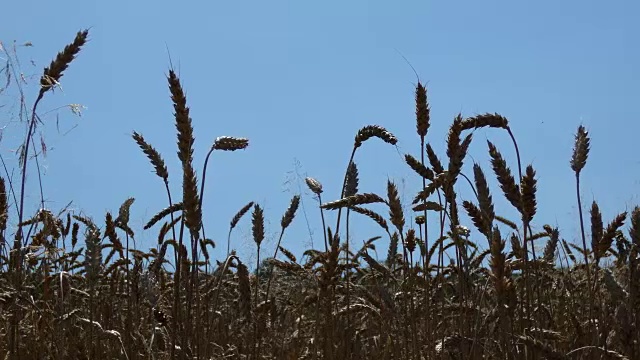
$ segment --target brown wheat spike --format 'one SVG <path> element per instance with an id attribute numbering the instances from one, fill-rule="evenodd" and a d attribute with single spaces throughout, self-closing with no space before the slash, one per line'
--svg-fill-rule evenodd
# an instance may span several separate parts
<path id="1" fill-rule="evenodd" d="M 344 207 L 348 207 L 366 204 L 377 203 L 382 203 L 386 201 L 376 194 L 370 193 L 364 193 L 362 194 L 357 194 L 352 196 L 346 197 L 342 199 L 331 202 L 325 203 L 320 206 L 325 209 L 332 210 L 338 209 Z"/>
<path id="2" fill-rule="evenodd" d="M 134 131 L 132 137 L 148 158 L 155 169 L 156 174 L 165 181 L 169 180 L 168 179 L 168 170 L 166 165 L 164 161 L 160 155 L 158 151 L 145 141 L 144 137 L 138 133 Z"/>
<path id="3" fill-rule="evenodd" d="M 511 235 L 510 240 L 512 251 L 511 250 L 511 255 L 516 257 L 516 258 L 520 260 L 524 259 L 525 256 L 524 249 L 519 239 L 515 233 Z"/>
<path id="4" fill-rule="evenodd" d="M 579 174 L 586 164 L 590 148 L 590 140 L 587 132 L 584 126 L 580 125 L 575 136 L 575 141 L 574 145 L 572 158 L 570 162 L 572 170 L 578 174 Z"/>
<path id="5" fill-rule="evenodd" d="M 8 207 L 7 196 L 4 178 L 0 177 L 0 232 L 6 230 L 8 217 Z"/>
<path id="6" fill-rule="evenodd" d="M 413 253 L 415 251 L 417 240 L 415 234 L 415 229 L 409 229 L 407 232 L 405 240 L 406 244 L 406 247 L 409 252 L 409 253 Z"/>
<path id="7" fill-rule="evenodd" d="M 599 207 L 595 201 L 593 201 L 590 211 L 591 219 L 591 234 L 592 238 L 591 245 L 593 250 L 594 248 L 594 253 L 599 244 L 602 239 L 604 232 L 604 226 L 602 216 Z"/>
<path id="8" fill-rule="evenodd" d="M 479 164 L 474 164 L 473 168 L 474 172 L 474 180 L 478 197 L 478 207 L 487 218 L 489 222 L 490 227 L 492 227 L 492 224 L 495 217 L 494 207 L 491 194 L 487 183 L 486 178 L 482 169 Z"/>
<path id="9" fill-rule="evenodd" d="M 346 176 L 344 196 L 347 197 L 355 195 L 358 193 L 359 177 L 358 170 L 356 164 L 352 161 L 349 165 L 347 169 Z"/>
<path id="10" fill-rule="evenodd" d="M 459 113 L 450 129 L 447 141 L 447 155 L 450 159 L 448 169 L 450 176 L 449 183 L 446 189 L 445 193 L 449 198 L 449 200 L 453 200 L 453 188 L 463 165 L 464 158 L 465 158 L 472 139 L 472 134 L 467 135 L 461 142 L 460 136 L 462 131 L 462 117 Z"/>
<path id="11" fill-rule="evenodd" d="M 506 272 L 506 256 L 504 252 L 505 242 L 502 238 L 498 227 L 494 227 L 491 232 L 490 238 L 490 251 L 491 255 L 489 263 L 491 270 L 491 275 L 496 293 L 498 300 L 504 299 L 504 294 L 507 285 Z"/>
<path id="12" fill-rule="evenodd" d="M 105 228 L 104 235 L 109 238 L 110 241 L 114 244 L 119 244 L 120 248 L 122 246 L 117 236 L 115 224 L 113 220 L 112 216 L 110 212 L 106 212 L 105 224 Z"/>
<path id="13" fill-rule="evenodd" d="M 165 217 L 174 212 L 183 210 L 183 206 L 182 202 L 177 202 L 179 203 L 175 203 L 168 207 L 162 210 L 153 216 L 147 223 L 144 227 L 144 230 L 147 230 L 154 226 L 157 222 L 161 220 Z"/>
<path id="14" fill-rule="evenodd" d="M 399 233 L 403 233 L 403 228 L 405 224 L 405 221 L 396 185 L 392 182 L 388 180 L 387 188 L 388 202 L 389 211 L 390 217 L 390 222 L 397 228 Z"/>
<path id="15" fill-rule="evenodd" d="M 616 217 L 607 227 L 602 237 L 598 243 L 596 248 L 593 249 L 596 259 L 601 259 L 610 248 L 618 230 L 622 227 L 628 213 L 624 212 L 616 216 Z"/>
<path id="16" fill-rule="evenodd" d="M 415 205 L 421 201 L 426 201 L 428 197 L 434 193 L 438 188 L 442 188 L 446 183 L 448 179 L 448 172 L 443 172 L 436 176 L 433 181 L 417 194 L 412 203 Z"/>
<path id="17" fill-rule="evenodd" d="M 118 224 L 126 225 L 129 223 L 130 213 L 130 208 L 133 203 L 136 200 L 133 198 L 129 198 L 123 202 L 119 209 L 119 213 L 118 216 L 115 221 L 117 225 Z"/>
<path id="18" fill-rule="evenodd" d="M 195 171 L 193 167 L 193 145 L 194 141 L 192 124 L 189 115 L 189 109 L 186 104 L 186 97 L 179 80 L 174 71 L 169 71 L 168 81 L 175 112 L 176 128 L 178 132 L 178 155 L 183 167 L 183 199 L 185 224 L 191 233 L 192 237 L 197 238 L 202 224 L 202 215 L 197 187 L 197 180 Z"/>
<path id="19" fill-rule="evenodd" d="M 254 204 L 253 200 L 244 206 L 235 214 L 230 223 L 230 230 L 236 227 L 239 221 Z"/>
<path id="20" fill-rule="evenodd" d="M 631 226 L 629 230 L 629 233 L 632 243 L 636 245 L 640 250 L 640 207 L 636 206 L 632 212 L 631 219 Z"/>
<path id="21" fill-rule="evenodd" d="M 522 177 L 521 186 L 522 214 L 527 223 L 531 222 L 536 213 L 537 207 L 536 195 L 537 185 L 537 181 L 535 178 L 536 173 L 532 166 L 530 165 L 526 167 L 525 175 Z"/>
<path id="22" fill-rule="evenodd" d="M 244 149 L 249 145 L 249 140 L 245 138 L 239 138 L 226 136 L 222 136 L 217 138 L 214 142 L 212 149 L 219 150 L 230 151 L 234 151 Z"/>
<path id="23" fill-rule="evenodd" d="M 238 287 L 240 308 L 244 317 L 250 320 L 251 316 L 251 293 L 249 276 L 249 272 L 247 266 L 243 264 L 239 259 L 237 265 Z"/>
<path id="24" fill-rule="evenodd" d="M 414 211 L 419 212 L 428 211 L 432 211 L 439 212 L 444 211 L 444 207 L 438 203 L 436 202 L 430 201 L 426 201 L 416 205 L 411 209 Z M 424 221 L 424 216 L 422 216 L 422 221 Z"/>
<path id="25" fill-rule="evenodd" d="M 417 131 L 418 135 L 423 139 L 426 135 L 430 126 L 430 109 L 427 98 L 427 92 L 426 88 L 419 81 L 416 88 L 415 96 L 416 108 Z"/>
<path id="26" fill-rule="evenodd" d="M 389 231 L 388 225 L 386 221 L 382 216 L 375 212 L 371 210 L 364 208 L 356 206 L 351 206 L 353 207 L 349 207 L 350 210 L 355 212 L 366 216 L 372 219 L 373 220 L 388 233 Z"/>
<path id="27" fill-rule="evenodd" d="M 461 143 L 460 137 L 462 130 L 462 117 L 459 113 L 454 120 L 449 130 L 447 141 L 447 156 L 451 159 L 457 157 L 460 151 L 460 147 Z"/>
<path id="28" fill-rule="evenodd" d="M 254 210 L 252 214 L 252 230 L 254 242 L 259 246 L 264 239 L 265 235 L 264 230 L 264 217 L 262 208 L 257 204 L 254 205 Z"/>
<path id="29" fill-rule="evenodd" d="M 300 202 L 300 196 L 295 194 L 293 198 L 292 198 L 289 206 L 282 218 L 281 221 L 281 226 L 283 230 L 287 228 L 290 225 L 294 218 Z"/>
<path id="30" fill-rule="evenodd" d="M 306 177 L 305 180 L 306 183 L 309 188 L 314 194 L 319 195 L 323 192 L 323 188 L 321 183 L 315 179 L 310 177 Z"/>
<path id="31" fill-rule="evenodd" d="M 483 114 L 468 118 L 463 121 L 461 125 L 463 130 L 473 129 L 473 128 L 477 129 L 479 128 L 486 127 L 506 129 L 509 127 L 507 119 L 501 115 L 496 113 L 492 114 L 488 113 Z"/>
<path id="32" fill-rule="evenodd" d="M 405 159 L 406 163 L 419 175 L 425 179 L 433 181 L 434 177 L 434 173 L 414 157 L 410 154 L 406 154 Z"/>
<path id="33" fill-rule="evenodd" d="M 545 231 L 548 233 L 549 239 L 544 249 L 543 256 L 544 260 L 549 263 L 553 263 L 555 256 L 555 254 L 559 240 L 559 232 L 558 228 L 552 228 L 545 224 Z"/>
<path id="34" fill-rule="evenodd" d="M 86 43 L 88 34 L 88 29 L 77 32 L 74 42 L 65 46 L 64 50 L 58 53 L 56 57 L 44 71 L 43 75 L 40 80 L 41 87 L 39 97 L 42 97 L 43 94 L 57 84 L 70 63 L 72 62 L 83 46 Z"/>
<path id="35" fill-rule="evenodd" d="M 75 248 L 75 246 L 77 242 L 78 239 L 79 225 L 77 222 L 74 222 L 72 226 L 72 248 Z"/>
<path id="36" fill-rule="evenodd" d="M 281 246 L 279 246 L 279 250 L 292 262 L 295 263 L 297 262 L 297 258 L 295 257 L 293 253 L 292 253 L 287 249 Z"/>
<path id="37" fill-rule="evenodd" d="M 501 188 L 506 198 L 516 209 L 521 210 L 520 195 L 520 190 L 511 172 L 501 154 L 493 144 L 489 141 L 488 141 L 489 152 L 493 169 L 496 175 Z"/>
<path id="38" fill-rule="evenodd" d="M 480 233 L 484 235 L 488 238 L 492 237 L 491 236 L 492 229 L 487 217 L 477 206 L 470 202 L 465 200 L 463 203 L 463 207 Z"/>
<path id="39" fill-rule="evenodd" d="M 94 222 L 93 221 L 93 220 L 88 217 L 84 216 L 77 215 L 73 215 L 73 218 L 86 226 L 86 227 L 91 229 L 92 230 L 98 230 L 98 228 Z"/>
<path id="40" fill-rule="evenodd" d="M 168 81 L 174 108 L 174 114 L 176 121 L 176 126 L 178 133 L 178 156 L 184 167 L 188 163 L 192 162 L 193 151 L 192 146 L 194 141 L 191 120 L 189 116 L 189 108 L 187 107 L 186 98 L 179 79 L 172 69 L 169 72 Z"/>
<path id="41" fill-rule="evenodd" d="M 441 162 L 433 149 L 430 144 L 427 144 L 426 149 L 427 155 L 432 168 L 435 174 L 440 174 L 444 172 L 444 168 Z"/>
<path id="42" fill-rule="evenodd" d="M 382 126 L 374 125 L 369 125 L 360 129 L 357 134 L 355 138 L 354 148 L 361 147 L 362 143 L 366 141 L 372 137 L 377 137 L 381 139 L 385 142 L 394 145 L 397 143 L 397 138 L 391 133 Z"/>

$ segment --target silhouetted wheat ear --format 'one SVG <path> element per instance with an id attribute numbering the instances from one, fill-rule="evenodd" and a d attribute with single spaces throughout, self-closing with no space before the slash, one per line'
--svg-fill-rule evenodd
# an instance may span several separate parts
<path id="1" fill-rule="evenodd" d="M 388 180 L 387 187 L 388 204 L 389 208 L 390 222 L 397 228 L 399 233 L 402 233 L 405 222 L 401 204 L 399 197 L 398 192 L 396 185 L 392 182 Z"/>
<path id="2" fill-rule="evenodd" d="M 461 141 L 460 137 L 462 130 L 462 117 L 459 113 L 454 119 L 449 131 L 447 139 L 447 150 L 446 155 L 451 159 L 458 157 L 460 151 Z"/>
<path id="3" fill-rule="evenodd" d="M 239 259 L 237 267 L 238 285 L 239 300 L 240 308 L 242 313 L 247 319 L 251 319 L 251 298 L 252 296 L 250 287 L 249 272 L 247 266 L 243 264 Z"/>
<path id="4" fill-rule="evenodd" d="M 479 164 L 474 164 L 473 168 L 474 170 L 474 180 L 478 196 L 479 208 L 489 221 L 491 229 L 493 226 L 492 224 L 495 217 L 494 206 L 492 201 L 492 197 L 487 183 L 486 178 L 482 169 Z"/>
<path id="5" fill-rule="evenodd" d="M 433 149 L 430 144 L 427 144 L 426 149 L 427 155 L 432 168 L 435 174 L 440 174 L 444 172 L 444 168 L 441 162 Z"/>
<path id="6" fill-rule="evenodd" d="M 115 223 L 110 212 L 107 212 L 105 218 L 105 227 L 104 234 L 109 238 L 112 243 L 115 243 L 117 240 L 117 236 Z"/>
<path id="7" fill-rule="evenodd" d="M 554 264 L 553 263 L 555 257 L 555 254 L 559 240 L 559 232 L 558 228 L 552 228 L 548 225 L 543 226 L 549 237 L 547 244 L 545 246 L 543 253 L 543 258 L 546 262 Z"/>
<path id="8" fill-rule="evenodd" d="M 350 210 L 368 217 L 375 221 L 378 225 L 388 232 L 389 232 L 389 230 L 388 225 L 386 221 L 382 216 L 375 212 L 369 209 L 364 208 L 357 206 L 352 206 L 351 205 Z"/>
<path id="9" fill-rule="evenodd" d="M 157 150 L 147 143 L 142 135 L 134 131 L 132 135 L 133 138 L 144 153 L 148 158 L 155 169 L 156 174 L 165 181 L 169 180 L 168 179 L 168 170 L 166 165 L 164 161 Z"/>
<path id="10" fill-rule="evenodd" d="M 156 224 L 156 223 L 164 218 L 174 212 L 183 210 L 183 206 L 182 202 L 177 202 L 179 203 L 175 203 L 168 207 L 162 210 L 153 216 L 147 223 L 144 227 L 145 230 L 147 230 Z"/>
<path id="11" fill-rule="evenodd" d="M 383 203 L 386 201 L 377 195 L 372 193 L 364 193 L 362 194 L 357 194 L 352 196 L 346 197 L 342 199 L 331 202 L 326 203 L 321 205 L 322 208 L 330 210 L 333 210 L 341 208 L 373 203 Z"/>
<path id="12" fill-rule="evenodd" d="M 636 206 L 632 212 L 631 219 L 631 226 L 629 230 L 629 234 L 632 242 L 637 248 L 640 252 L 640 207 Z"/>
<path id="13" fill-rule="evenodd" d="M 434 177 L 434 173 L 430 169 L 425 166 L 418 160 L 410 154 L 405 154 L 405 160 L 409 167 L 413 170 L 419 175 L 425 179 L 433 181 Z"/>
<path id="14" fill-rule="evenodd" d="M 430 126 L 430 108 L 428 104 L 426 87 L 424 87 L 419 81 L 416 88 L 415 98 L 416 106 L 416 112 L 417 132 L 420 137 L 423 138 L 427 135 L 428 130 Z"/>
<path id="15" fill-rule="evenodd" d="M 460 137 L 462 130 L 462 115 L 458 114 L 454 120 L 449 130 L 449 134 L 447 138 L 447 155 L 449 158 L 449 165 L 448 169 L 449 175 L 449 180 L 446 187 L 444 188 L 446 197 L 451 203 L 455 203 L 455 193 L 453 189 L 461 170 L 465 158 L 471 144 L 472 135 L 468 134 L 461 142 Z"/>
<path id="16" fill-rule="evenodd" d="M 249 144 L 249 140 L 245 138 L 241 138 L 225 136 L 217 138 L 214 142 L 212 148 L 216 150 L 232 151 L 239 150 L 247 148 Z"/>
<path id="17" fill-rule="evenodd" d="M 504 252 L 505 246 L 505 242 L 502 238 L 498 226 L 492 229 L 490 238 L 490 252 L 491 256 L 489 262 L 495 290 L 499 299 L 502 297 L 506 289 L 506 256 Z"/>
<path id="18" fill-rule="evenodd" d="M 287 249 L 281 246 L 279 246 L 279 249 L 291 262 L 296 263 L 297 261 L 297 259 L 293 253 L 292 253 Z"/>
<path id="19" fill-rule="evenodd" d="M 189 109 L 187 106 L 186 98 L 179 79 L 173 70 L 169 71 L 168 81 L 174 108 L 174 114 L 176 121 L 176 126 L 178 133 L 178 156 L 183 165 L 192 162 L 193 151 L 192 146 L 194 141 L 193 134 L 193 129 L 191 123 L 191 119 L 189 116 Z"/>
<path id="20" fill-rule="evenodd" d="M 516 209 L 521 210 L 520 194 L 520 190 L 506 163 L 501 154 L 493 144 L 489 141 L 487 141 L 489 149 L 489 153 L 491 157 L 491 161 L 494 172 L 496 175 L 501 188 L 506 198 Z"/>
<path id="21" fill-rule="evenodd" d="M 381 126 L 375 125 L 369 125 L 360 129 L 357 134 L 355 138 L 354 148 L 361 147 L 362 143 L 366 141 L 372 137 L 377 137 L 381 139 L 385 142 L 394 145 L 397 143 L 397 138 L 390 132 Z"/>
<path id="22" fill-rule="evenodd" d="M 593 249 L 595 258 L 599 259 L 605 256 L 606 253 L 611 247 L 613 240 L 618 232 L 619 228 L 623 226 L 626 219 L 627 214 L 628 213 L 624 212 L 616 216 L 616 217 L 607 227 L 602 237 L 598 243 L 596 248 Z"/>
<path id="23" fill-rule="evenodd" d="M 425 211 L 433 211 L 440 212 L 444 210 L 444 207 L 438 203 L 433 201 L 426 201 L 415 205 L 412 209 L 412 210 L 418 212 Z M 424 216 L 422 216 L 422 221 L 424 221 Z"/>
<path id="24" fill-rule="evenodd" d="M 0 177 L 0 232 L 6 230 L 8 217 L 8 207 L 7 196 L 4 178 Z"/>
<path id="25" fill-rule="evenodd" d="M 72 62 L 83 46 L 86 43 L 88 34 L 88 28 L 87 30 L 79 31 L 76 36 L 73 42 L 65 47 L 63 51 L 58 53 L 56 57 L 44 71 L 43 75 L 40 80 L 41 87 L 40 92 L 40 96 L 57 84 L 70 63 Z"/>
<path id="26" fill-rule="evenodd" d="M 323 188 L 321 183 L 315 179 L 310 177 L 305 177 L 305 181 L 308 187 L 314 194 L 319 195 L 323 192 Z"/>
<path id="27" fill-rule="evenodd" d="M 421 201 L 426 201 L 437 189 L 441 188 L 445 185 L 448 180 L 449 175 L 447 171 L 446 171 L 437 175 L 431 183 L 429 184 L 417 194 L 412 203 L 417 205 Z"/>
<path id="28" fill-rule="evenodd" d="M 535 178 L 536 172 L 530 164 L 526 169 L 525 174 L 522 179 L 521 186 L 522 213 L 527 222 L 530 222 L 536 214 L 537 206 L 536 196 L 537 186 L 537 181 Z"/>
<path id="29" fill-rule="evenodd" d="M 359 177 L 358 170 L 356 164 L 352 161 L 349 165 L 347 169 L 345 187 L 344 196 L 347 197 L 355 195 L 358 193 Z"/>
<path id="30" fill-rule="evenodd" d="M 604 232 L 604 226 L 602 216 L 599 207 L 595 201 L 593 201 L 590 211 L 591 219 L 591 246 L 595 254 L 595 249 L 596 249 L 603 236 Z"/>
<path id="31" fill-rule="evenodd" d="M 257 204 L 254 205 L 254 210 L 252 214 L 252 230 L 254 242 L 259 246 L 264 239 L 265 235 L 264 230 L 264 217 L 262 208 Z"/>
<path id="32" fill-rule="evenodd" d="M 178 155 L 183 167 L 183 199 L 185 224 L 190 231 L 193 237 L 197 239 L 202 223 L 202 215 L 197 186 L 197 179 L 195 171 L 193 167 L 193 146 L 194 140 L 192 123 L 187 105 L 186 98 L 179 79 L 173 70 L 169 70 L 168 80 L 171 96 L 174 106 L 178 143 Z"/>
<path id="33" fill-rule="evenodd" d="M 415 251 L 417 240 L 415 233 L 415 229 L 409 229 L 407 233 L 405 238 L 406 248 L 411 254 Z"/>
<path id="34" fill-rule="evenodd" d="M 244 206 L 235 214 L 230 223 L 230 229 L 231 229 L 235 228 L 240 220 L 254 204 L 253 200 Z"/>
<path id="35" fill-rule="evenodd" d="M 281 225 L 282 229 L 285 229 L 290 225 L 294 218 L 300 202 L 300 196 L 298 195 L 294 195 L 287 210 L 283 216 L 281 220 Z"/>
<path id="36" fill-rule="evenodd" d="M 199 198 L 197 187 L 197 180 L 195 172 L 192 166 L 186 166 L 182 168 L 184 172 L 183 181 L 183 201 L 185 216 L 185 224 L 190 230 L 193 235 L 196 239 L 202 225 L 202 215 Z"/>
<path id="37" fill-rule="evenodd" d="M 465 200 L 463 203 L 463 207 L 466 211 L 468 215 L 471 219 L 474 225 L 478 230 L 478 231 L 484 235 L 488 238 L 491 238 L 491 234 L 492 230 L 491 225 L 487 217 L 477 206 L 470 202 Z"/>
<path id="38" fill-rule="evenodd" d="M 508 120 L 504 117 L 496 113 L 493 114 L 487 113 L 467 118 L 461 124 L 462 130 L 475 129 L 485 127 L 497 128 L 506 129 L 509 127 Z"/>
<path id="39" fill-rule="evenodd" d="M 575 136 L 575 141 L 574 145 L 572 158 L 570 162 L 572 170 L 578 174 L 579 174 L 586 164 L 590 148 L 590 139 L 586 130 L 584 126 L 580 125 Z"/>
<path id="40" fill-rule="evenodd" d="M 71 230 L 72 236 L 72 248 L 75 248 L 76 243 L 77 244 L 79 229 L 79 224 L 77 223 L 73 223 L 72 228 L 72 232 Z"/>

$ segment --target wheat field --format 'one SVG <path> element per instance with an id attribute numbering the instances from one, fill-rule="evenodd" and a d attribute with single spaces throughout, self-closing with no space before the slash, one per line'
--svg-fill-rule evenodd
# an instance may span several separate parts
<path id="1" fill-rule="evenodd" d="M 137 131 L 130 135 L 165 188 L 166 208 L 157 210 L 142 230 L 157 238 L 157 247 L 138 249 L 131 245 L 137 235 L 128 220 L 134 198 L 125 199 L 117 214 L 94 214 L 96 218 L 43 208 L 31 215 L 25 212 L 25 178 L 36 127 L 38 103 L 51 93 L 87 42 L 88 30 L 82 30 L 44 69 L 28 123 L 17 183 L 0 176 L 0 358 L 6 359 L 640 359 L 640 206 L 606 219 L 595 202 L 583 205 L 580 195 L 580 175 L 590 156 L 590 134 L 584 126 L 577 126 L 572 154 L 567 154 L 567 171 L 574 174 L 580 226 L 580 244 L 568 243 L 560 229 L 536 222 L 538 180 L 533 166 L 521 164 L 516 134 L 511 131 L 509 120 L 497 113 L 454 117 L 446 137 L 446 149 L 433 149 L 429 143 L 431 122 L 427 88 L 419 81 L 415 89 L 415 118 L 405 123 L 415 127 L 421 153 L 404 155 L 405 163 L 423 183 L 410 205 L 402 203 L 397 184 L 387 179 L 385 193 L 377 194 L 360 190 L 355 153 L 366 150 L 367 142 L 380 141 L 393 146 L 399 139 L 381 125 L 365 125 L 355 134 L 347 168 L 338 175 L 343 181 L 341 194 L 325 194 L 321 180 L 309 177 L 304 180 L 319 205 L 314 211 L 325 230 L 320 248 L 306 250 L 300 260 L 284 246 L 287 231 L 299 211 L 301 195 L 294 195 L 281 217 L 276 252 L 264 254 L 266 213 L 258 202 L 247 202 L 228 223 L 227 244 L 215 244 L 206 236 L 201 207 L 209 157 L 217 151 L 235 151 L 249 147 L 249 138 L 221 136 L 208 150 L 202 172 L 194 162 L 194 132 L 187 99 L 178 75 L 171 68 L 166 78 L 173 109 L 181 169 L 168 169 L 161 154 Z M 474 130 L 483 128 L 508 134 L 517 155 L 517 164 L 508 164 L 499 148 L 487 141 L 490 164 L 472 164 L 467 156 Z M 238 226 L 249 226 L 257 261 L 250 264 L 231 249 Z M 348 237 L 351 217 L 366 217 L 380 235 L 361 243 Z M 476 201 L 461 200 L 454 188 L 458 180 L 470 183 Z M 371 256 L 378 239 L 390 242 L 383 261 Z M 168 175 L 182 176 L 181 194 L 169 191 Z M 495 197 L 505 197 L 512 209 L 495 209 Z M 500 188 L 491 189 L 486 178 L 495 176 Z M 370 210 L 372 204 L 386 208 L 383 213 Z M 473 233 L 462 224 L 474 223 Z M 501 216 L 507 212 L 518 214 L 512 218 Z M 543 251 L 536 250 L 535 244 L 544 244 Z"/>

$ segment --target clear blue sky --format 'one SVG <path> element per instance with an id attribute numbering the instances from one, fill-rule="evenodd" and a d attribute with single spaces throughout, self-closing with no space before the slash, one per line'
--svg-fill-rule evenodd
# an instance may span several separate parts
<path id="1" fill-rule="evenodd" d="M 174 2 L 160 1 L 58 2 L 26 0 L 5 2 L 0 23 L 0 39 L 7 45 L 33 42 L 33 47 L 19 49 L 25 75 L 34 75 L 26 89 L 31 104 L 37 92 L 37 76 L 80 29 L 91 27 L 90 41 L 62 78 L 63 93 L 49 94 L 39 108 L 45 122 L 44 138 L 50 149 L 44 162 L 44 189 L 49 207 L 56 211 L 73 199 L 75 208 L 102 222 L 106 211 L 114 212 L 129 195 L 136 198 L 131 217 L 140 247 L 154 246 L 157 229 L 141 232 L 142 225 L 167 203 L 163 185 L 131 138 L 131 131 L 138 131 L 161 152 L 168 165 L 175 198 L 180 196 L 181 173 L 176 153 L 175 128 L 165 75 L 169 67 L 168 48 L 185 87 L 195 129 L 195 158 L 198 170 L 215 137 L 225 135 L 250 138 L 250 147 L 244 152 L 214 154 L 210 163 L 204 202 L 204 217 L 208 233 L 218 244 L 218 258 L 224 252 L 229 221 L 238 209 L 252 199 L 264 206 L 269 236 L 265 243 L 271 253 L 281 218 L 293 194 L 302 190 L 308 225 L 301 210 L 282 244 L 300 254 L 310 243 L 310 229 L 317 248 L 323 242 L 316 203 L 304 184 L 289 172 L 312 176 L 323 183 L 325 200 L 336 200 L 356 130 L 371 123 L 385 126 L 400 139 L 398 150 L 377 141 L 367 142 L 357 155 L 361 191 L 385 194 L 387 177 L 399 183 L 406 204 L 417 193 L 419 180 L 403 162 L 401 155 L 408 152 L 419 157 L 419 142 L 415 131 L 414 98 L 415 75 L 399 53 L 407 57 L 428 87 L 432 124 L 428 139 L 444 159 L 446 132 L 454 116 L 496 112 L 508 117 L 521 146 L 523 163 L 535 165 L 539 179 L 537 229 L 546 223 L 559 226 L 566 240 L 577 240 L 578 222 L 572 171 L 569 167 L 575 129 L 582 123 L 591 131 L 592 151 L 584 173 L 583 192 L 585 208 L 596 198 L 608 223 L 617 213 L 639 204 L 640 164 L 637 145 L 640 111 L 635 104 L 640 97 L 640 50 L 638 46 L 640 6 L 636 1 L 396 1 L 280 1 Z M 512 166 L 516 166 L 506 134 L 494 131 L 477 131 L 465 172 L 471 176 L 471 157 L 482 164 L 492 182 L 497 209 L 509 209 L 493 178 L 487 158 L 486 138 L 498 144 Z M 4 131 L 0 149 L 11 168 L 16 164 L 14 148 L 23 135 L 23 125 L 10 122 L 11 96 L 1 96 Z M 246 258 L 254 253 L 248 216 L 240 224 L 233 243 Z M 382 233 L 368 220 L 355 217 L 354 242 Z M 43 113 L 70 102 L 87 106 L 79 120 L 67 110 Z M 31 171 L 29 204 L 38 203 L 35 172 Z M 458 185 L 463 198 L 469 198 L 468 186 L 462 180 Z M 386 242 L 379 242 L 379 256 L 386 254 Z"/>

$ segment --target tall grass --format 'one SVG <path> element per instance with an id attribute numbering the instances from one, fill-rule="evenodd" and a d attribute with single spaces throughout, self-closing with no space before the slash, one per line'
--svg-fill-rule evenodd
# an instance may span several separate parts
<path id="1" fill-rule="evenodd" d="M 41 86 L 32 106 L 21 159 L 21 183 L 15 184 L 0 176 L 0 315 L 0 357 L 10 359 L 422 359 L 640 359 L 640 206 L 616 216 L 606 226 L 596 201 L 591 206 L 589 247 L 580 194 L 580 175 L 587 162 L 590 139 L 586 128 L 578 127 L 573 154 L 566 155 L 576 178 L 582 243 L 575 246 L 562 238 L 559 228 L 536 223 L 538 178 L 533 165 L 522 166 L 517 141 L 505 116 L 488 113 L 470 117 L 454 116 L 442 158 L 429 142 L 430 112 L 426 87 L 418 81 L 415 94 L 415 123 L 421 154 L 405 154 L 405 161 L 423 184 L 406 213 L 395 182 L 387 180 L 384 195 L 360 189 L 356 156 L 374 138 L 394 146 L 399 140 L 381 125 L 367 125 L 356 131 L 340 193 L 333 198 L 325 194 L 321 181 L 311 177 L 304 179 L 316 199 L 325 242 L 321 249 L 308 249 L 301 260 L 287 249 L 286 230 L 295 219 L 302 196 L 295 194 L 283 213 L 275 252 L 269 258 L 264 256 L 265 218 L 270 217 L 258 203 L 235 204 L 239 210 L 229 223 L 226 251 L 216 249 L 206 234 L 201 210 L 208 162 L 216 150 L 231 151 L 249 148 L 249 139 L 221 135 L 209 148 L 200 176 L 192 154 L 198 149 L 186 97 L 179 76 L 170 68 L 167 79 L 177 135 L 177 151 L 182 169 L 168 169 L 161 154 L 137 131 L 131 135 L 166 189 L 166 207 L 150 218 L 143 231 L 156 231 L 158 244 L 150 249 L 134 249 L 129 242 L 137 235 L 128 222 L 134 198 L 125 199 L 116 217 L 106 212 L 103 223 L 64 210 L 57 214 L 43 207 L 34 214 L 25 214 L 26 175 L 40 100 L 53 89 L 87 41 L 88 31 L 81 31 L 43 72 Z M 496 145 L 487 142 L 490 164 L 469 164 L 467 155 L 475 129 L 490 128 L 512 139 L 518 166 L 512 169 Z M 255 273 L 233 250 L 233 230 L 240 226 L 251 226 L 256 254 Z M 358 245 L 348 236 L 352 216 L 366 216 L 381 234 Z M 507 219 L 494 205 L 494 196 L 504 196 L 519 218 Z M 371 254 L 381 236 L 389 239 L 387 258 L 379 262 Z M 462 201 L 456 191 L 458 180 L 472 188 L 476 199 Z M 13 246 L 6 239 L 8 222 L 17 220 Z M 170 192 L 169 176 L 181 180 L 181 193 Z M 485 168 L 497 178 L 499 189 L 489 187 Z M 533 243 L 547 240 L 542 255 L 537 253 Z M 368 208 L 373 203 L 386 208 L 386 215 Z M 478 235 L 462 225 L 469 219 Z M 240 222 L 250 211 L 250 225 Z M 326 221 L 335 214 L 335 225 Z"/>

